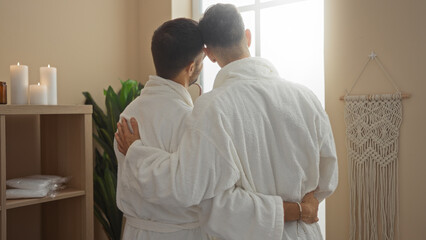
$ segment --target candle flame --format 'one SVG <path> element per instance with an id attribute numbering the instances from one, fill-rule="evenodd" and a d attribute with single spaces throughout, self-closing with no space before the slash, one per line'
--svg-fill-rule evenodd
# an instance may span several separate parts
<path id="1" fill-rule="evenodd" d="M 40 86 L 40 83 L 38 83 L 38 86 Z"/>
<path id="2" fill-rule="evenodd" d="M 48 64 L 48 68 L 50 68 L 50 64 Z"/>
<path id="3" fill-rule="evenodd" d="M 19 66 L 20 64 L 18 61 L 17 65 Z"/>

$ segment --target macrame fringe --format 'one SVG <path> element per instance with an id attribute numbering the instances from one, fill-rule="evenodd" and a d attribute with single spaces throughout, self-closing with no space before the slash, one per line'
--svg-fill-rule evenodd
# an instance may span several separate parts
<path id="1" fill-rule="evenodd" d="M 398 212 L 398 148 L 399 130 L 402 120 L 402 102 L 401 94 L 386 94 L 388 95 L 345 96 L 345 116 L 349 165 L 350 195 L 350 226 L 350 240 L 391 240 L 395 239 L 399 227 Z"/>

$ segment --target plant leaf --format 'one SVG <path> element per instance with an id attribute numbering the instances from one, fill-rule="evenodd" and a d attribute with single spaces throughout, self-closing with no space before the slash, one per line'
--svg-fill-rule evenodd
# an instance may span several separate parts
<path id="1" fill-rule="evenodd" d="M 108 223 L 103 215 L 101 210 L 95 205 L 94 208 L 94 213 L 96 217 L 103 227 L 103 228 L 107 235 L 109 239 L 114 239 L 113 236 L 113 232 L 112 234 L 111 229 L 109 223 Z"/>
<path id="2" fill-rule="evenodd" d="M 106 90 L 104 90 L 106 110 L 106 115 L 96 103 L 88 92 L 82 92 L 86 99 L 84 104 L 89 104 L 93 106 L 93 113 L 92 117 L 95 125 L 94 130 L 97 134 L 93 133 L 93 137 L 98 144 L 101 150 L 95 149 L 95 164 L 93 172 L 94 196 L 94 213 L 96 217 L 102 225 L 106 233 L 111 240 L 120 240 L 123 214 L 118 208 L 116 204 L 117 174 L 117 161 L 113 147 L 114 137 L 116 130 L 116 124 L 119 120 L 119 116 L 128 104 L 140 95 L 143 85 L 133 80 L 120 81 L 122 87 L 116 94 L 110 85 Z"/>
<path id="3" fill-rule="evenodd" d="M 106 98 L 105 102 L 107 111 L 107 116 L 109 123 L 109 132 L 112 136 L 116 131 L 116 125 L 119 119 L 119 115 L 121 114 L 119 103 L 119 100 L 117 95 L 114 91 L 110 85 L 106 93 Z"/>
<path id="4" fill-rule="evenodd" d="M 86 92 L 82 92 L 86 99 L 85 102 L 86 105 L 92 105 L 93 107 L 93 118 L 94 122 L 98 127 L 102 128 L 106 128 L 107 126 L 106 116 L 104 112 L 102 110 L 96 103 L 93 99 L 90 93 Z"/>

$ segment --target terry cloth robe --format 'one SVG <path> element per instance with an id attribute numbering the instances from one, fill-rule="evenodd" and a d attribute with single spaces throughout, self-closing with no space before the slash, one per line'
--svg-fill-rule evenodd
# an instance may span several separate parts
<path id="1" fill-rule="evenodd" d="M 223 68 L 216 77 L 214 90 L 198 98 L 188 122 L 190 127 L 187 127 L 177 151 L 171 154 L 144 144 L 145 136 L 141 135 L 143 141 L 135 141 L 130 147 L 123 165 L 132 173 L 128 176 L 139 183 L 144 200 L 169 204 L 178 203 L 182 206 L 189 206 L 200 203 L 204 199 L 213 198 L 214 204 L 217 195 L 225 189 L 240 186 L 249 191 L 265 194 L 278 195 L 285 201 L 300 202 L 305 194 L 315 190 L 315 196 L 321 201 L 333 193 L 337 186 L 338 178 L 337 160 L 334 141 L 328 117 L 315 95 L 303 86 L 281 79 L 276 69 L 266 60 L 259 58 L 247 58 L 230 63 Z M 285 223 L 282 239 L 322 239 L 318 224 L 308 224 L 298 221 Z M 217 236 L 226 238 L 220 234 L 240 228 L 233 225 L 227 225 L 218 223 L 212 231 Z M 200 214 L 201 223 L 219 214 L 212 211 L 210 215 Z M 237 239 L 244 239 L 255 232 L 249 229 Z M 209 203 L 201 203 L 202 214 Z"/>
<path id="2" fill-rule="evenodd" d="M 122 239 L 165 240 L 199 240 L 206 239 L 210 229 L 219 224 L 235 223 L 242 225 L 247 223 L 246 219 L 253 213 L 258 213 L 256 218 L 249 222 L 252 228 L 266 239 L 280 239 L 283 229 L 283 212 L 282 199 L 278 196 L 265 196 L 244 191 L 237 187 L 218 194 L 221 205 L 208 203 L 212 200 L 206 200 L 206 214 L 213 212 L 219 216 L 213 216 L 200 227 L 198 213 L 200 208 L 190 205 L 176 207 L 176 204 L 163 204 L 153 201 L 146 201 L 138 183 L 131 177 L 133 170 L 124 166 L 124 156 L 118 151 L 115 141 L 115 150 L 118 161 L 117 204 L 126 217 L 126 223 Z M 134 116 L 139 123 L 140 134 L 144 137 L 144 145 L 162 149 L 168 152 L 176 151 L 181 140 L 186 124 L 186 120 L 192 111 L 193 105 L 190 95 L 183 86 L 170 80 L 163 79 L 157 76 L 151 76 L 140 96 L 131 103 L 120 116 L 129 119 Z M 236 239 L 233 232 L 231 235 L 224 234 L 226 239 Z M 155 168 L 151 174 L 156 175 Z M 202 174 L 208 174 L 208 169 Z M 165 189 L 158 189 L 159 193 Z M 258 238 L 246 238 L 250 239 L 260 239 Z M 238 204 L 238 208 L 233 206 Z"/>

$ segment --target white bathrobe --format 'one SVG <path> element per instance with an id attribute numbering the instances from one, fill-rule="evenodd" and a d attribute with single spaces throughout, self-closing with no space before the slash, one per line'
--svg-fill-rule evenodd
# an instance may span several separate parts
<path id="1" fill-rule="evenodd" d="M 136 239 L 151 240 L 200 240 L 207 239 L 207 234 L 219 224 L 234 224 L 245 230 L 248 217 L 254 216 L 250 222 L 254 230 L 259 232 L 256 236 L 271 239 L 280 239 L 283 231 L 283 214 L 282 199 L 277 196 L 267 196 L 246 192 L 239 188 L 233 188 L 219 194 L 216 200 L 204 200 L 204 216 L 210 220 L 203 222 L 203 229 L 199 227 L 199 207 L 190 205 L 184 206 L 175 206 L 178 204 L 159 204 L 155 201 L 147 202 L 138 182 L 132 177 L 133 169 L 129 169 L 125 164 L 124 157 L 118 150 L 115 141 L 115 149 L 118 161 L 117 205 L 123 212 L 127 219 L 123 235 L 124 240 Z M 162 149 L 168 152 L 176 151 L 183 135 L 188 117 L 192 111 L 193 105 L 190 95 L 183 86 L 170 80 L 163 79 L 157 76 L 151 76 L 140 96 L 127 107 L 121 116 L 126 118 L 135 117 L 139 123 L 139 129 L 145 145 Z M 224 233 L 225 239 L 237 239 L 234 232 Z M 134 162 L 144 162 L 137 155 Z M 217 216 L 209 216 L 212 212 L 218 214 Z M 156 176 L 157 172 L 153 169 L 152 174 Z M 164 177 L 171 177 L 166 173 Z M 165 190 L 158 189 L 159 193 Z"/>
<path id="2" fill-rule="evenodd" d="M 249 191 L 265 194 L 278 195 L 285 201 L 300 201 L 306 193 L 316 190 L 315 196 L 321 201 L 327 197 L 335 190 L 338 181 L 337 170 L 337 161 L 332 131 L 327 115 L 314 94 L 305 87 L 281 79 L 276 70 L 268 61 L 260 58 L 247 58 L 230 63 L 220 70 L 215 81 L 215 90 L 198 98 L 188 122 L 191 127 L 187 127 L 177 151 L 171 154 L 143 143 L 148 136 L 141 135 L 142 139 L 133 143 L 129 149 L 123 165 L 129 172 L 129 181 L 137 182 L 143 197 L 146 201 L 187 206 L 198 204 L 204 199 L 215 197 L 211 202 L 203 202 L 200 206 L 202 210 L 200 218 L 203 222 L 213 218 L 218 218 L 220 213 L 212 212 L 207 216 L 208 207 L 219 199 L 218 195 L 224 190 L 236 186 L 240 186 Z M 317 240 L 322 238 L 318 224 L 308 225 L 300 221 L 285 223 L 282 239 L 313 239 Z M 244 234 L 239 227 L 218 223 L 210 230 L 217 236 L 225 238 L 222 233 L 232 231 L 242 235 L 234 239 L 246 239 L 245 237 L 256 233 L 248 228 Z"/>

